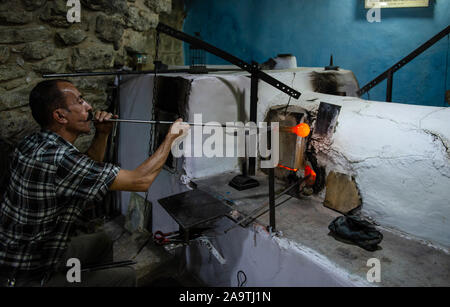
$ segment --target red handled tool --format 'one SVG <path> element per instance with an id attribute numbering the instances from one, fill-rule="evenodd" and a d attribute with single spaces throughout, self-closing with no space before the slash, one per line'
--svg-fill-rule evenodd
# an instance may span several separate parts
<path id="1" fill-rule="evenodd" d="M 181 242 L 183 241 L 179 239 L 180 233 L 179 231 L 173 232 L 164 233 L 160 231 L 156 231 L 153 236 L 155 243 L 159 245 L 163 245 L 175 242 Z"/>

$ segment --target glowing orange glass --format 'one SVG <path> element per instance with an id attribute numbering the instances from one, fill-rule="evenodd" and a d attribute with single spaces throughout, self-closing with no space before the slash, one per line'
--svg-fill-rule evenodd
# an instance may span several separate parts
<path id="1" fill-rule="evenodd" d="M 284 168 L 291 171 L 297 172 L 298 169 L 294 169 L 284 166 L 280 164 L 279 163 L 278 167 Z"/>
<path id="2" fill-rule="evenodd" d="M 305 137 L 309 135 L 310 131 L 310 128 L 308 124 L 304 123 L 300 123 L 300 124 L 296 126 L 291 128 L 291 132 L 295 133 L 296 134 L 301 137 Z"/>

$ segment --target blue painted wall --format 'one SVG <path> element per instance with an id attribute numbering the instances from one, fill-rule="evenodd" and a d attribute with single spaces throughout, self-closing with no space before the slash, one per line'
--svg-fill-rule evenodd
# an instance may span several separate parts
<path id="1" fill-rule="evenodd" d="M 199 31 L 202 39 L 228 52 L 249 62 L 253 60 L 261 63 L 281 53 L 291 53 L 297 57 L 298 66 L 321 67 L 328 65 L 330 54 L 334 54 L 335 64 L 354 72 L 361 87 L 374 78 L 450 24 L 450 0 L 430 0 L 430 8 L 420 8 L 382 9 L 380 23 L 369 23 L 366 19 L 367 11 L 364 7 L 364 0 L 185 0 L 187 16 L 185 20 L 184 31 L 192 35 Z M 449 40 L 447 36 L 424 53 L 397 72 L 394 77 L 393 101 L 412 104 L 436 106 L 448 106 L 445 100 L 445 90 L 450 89 L 449 52 Z M 384 101 L 386 96 L 386 80 L 370 91 L 370 99 Z M 220 58 L 207 54 L 207 64 L 229 64 Z M 189 49 L 185 45 L 185 63 L 189 65 Z M 363 98 L 369 98 L 367 94 Z"/>

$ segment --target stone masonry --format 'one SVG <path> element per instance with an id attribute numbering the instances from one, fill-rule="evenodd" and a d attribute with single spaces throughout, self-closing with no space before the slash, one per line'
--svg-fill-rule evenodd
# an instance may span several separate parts
<path id="1" fill-rule="evenodd" d="M 0 144 L 8 144 L 8 148 L 15 146 L 23 137 L 39 129 L 32 117 L 28 104 L 28 97 L 31 90 L 42 79 L 42 74 L 55 73 L 66 73 L 80 71 L 110 71 L 126 67 L 135 69 L 134 55 L 138 53 L 147 53 L 147 64 L 141 69 L 152 69 L 155 49 L 155 28 L 160 21 L 181 30 L 185 16 L 183 0 L 81 0 L 81 23 L 68 23 L 66 14 L 70 8 L 65 0 L 0 0 Z M 110 102 L 109 96 L 114 77 L 81 77 L 68 79 L 74 82 L 94 109 L 108 109 Z M 165 65 L 183 65 L 182 42 L 161 33 L 159 57 Z M 83 136 L 76 144 L 82 151 L 86 149 L 92 138 L 94 130 L 89 135 Z"/>

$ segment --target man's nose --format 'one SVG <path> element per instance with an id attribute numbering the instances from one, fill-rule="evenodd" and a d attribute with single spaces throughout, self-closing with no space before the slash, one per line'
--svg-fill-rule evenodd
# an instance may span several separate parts
<path id="1" fill-rule="evenodd" d="M 92 107 L 89 103 L 85 101 L 86 109 L 86 111 L 91 111 L 93 108 Z"/>

